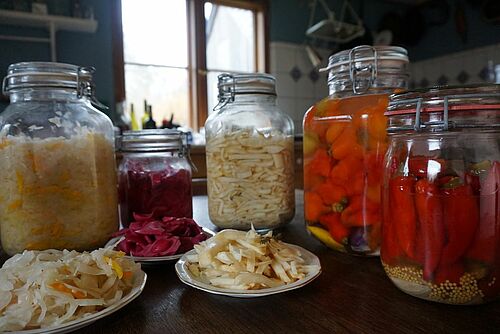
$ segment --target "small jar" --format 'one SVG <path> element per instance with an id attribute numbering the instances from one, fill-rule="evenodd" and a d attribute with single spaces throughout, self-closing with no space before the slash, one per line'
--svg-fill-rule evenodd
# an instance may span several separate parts
<path id="1" fill-rule="evenodd" d="M 385 114 L 389 94 L 407 87 L 408 75 L 407 71 L 408 59 L 406 50 L 399 47 L 382 47 L 360 46 L 349 50 L 342 51 L 331 56 L 328 67 L 329 73 L 328 81 L 330 95 L 317 103 L 306 112 L 304 119 L 303 147 L 304 159 L 304 210 L 307 229 L 315 237 L 333 249 L 358 255 L 379 255 L 381 226 L 381 204 L 380 194 L 383 170 L 383 160 L 387 147 L 386 119 Z"/>
<path id="2" fill-rule="evenodd" d="M 386 156 L 383 195 L 383 241 L 380 255 L 386 272 L 395 285 L 406 293 L 428 300 L 451 304 L 478 304 L 498 298 L 500 294 L 500 84 L 479 86 L 436 88 L 392 95 L 386 115 L 389 119 L 390 146 Z"/>
<path id="3" fill-rule="evenodd" d="M 3 93 L 10 95 L 10 104 L 0 116 L 0 227 L 3 250 L 10 255 L 29 249 L 39 250 L 53 248 L 61 249 L 90 250 L 104 245 L 118 228 L 117 185 L 114 150 L 113 126 L 109 118 L 91 105 L 95 103 L 92 77 L 93 69 L 58 63 L 27 62 L 10 65 L 3 83 Z"/>
<path id="4" fill-rule="evenodd" d="M 126 227 L 138 217 L 145 217 L 159 219 L 166 217 L 187 217 L 192 218 L 192 173 L 185 133 L 173 130 L 163 129 L 152 129 L 139 131 L 125 131 L 122 135 L 120 143 L 120 150 L 122 157 L 119 167 L 119 196 L 120 218 L 122 226 Z"/>
<path id="5" fill-rule="evenodd" d="M 293 124 L 291 118 L 279 109 L 276 103 L 275 78 L 270 75 L 258 73 L 254 74 L 223 74 L 218 77 L 219 103 L 205 123 L 208 199 L 210 220 L 220 228 L 250 229 L 252 225 L 256 230 L 267 230 L 277 228 L 291 221 L 295 212 L 293 151 L 294 147 Z"/>

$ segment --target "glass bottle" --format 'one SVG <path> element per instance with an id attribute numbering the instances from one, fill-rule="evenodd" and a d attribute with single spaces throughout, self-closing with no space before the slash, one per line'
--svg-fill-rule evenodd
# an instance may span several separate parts
<path id="1" fill-rule="evenodd" d="M 500 298 L 500 85 L 479 85 L 463 87 L 441 87 L 392 95 L 388 109 L 390 142 L 385 162 L 383 197 L 383 236 L 380 256 L 386 273 L 397 287 L 408 294 L 428 300 L 451 304 L 478 304 Z"/>
<path id="2" fill-rule="evenodd" d="M 398 47 L 359 46 L 350 50 L 342 51 L 331 56 L 327 68 L 329 72 L 328 81 L 330 95 L 317 103 L 306 112 L 303 125 L 304 181 L 304 209 L 306 225 L 309 233 L 333 249 L 359 255 L 379 255 L 382 216 L 381 215 L 380 196 L 383 168 L 383 159 L 387 148 L 386 119 L 384 115 L 388 102 L 389 93 L 406 88 L 408 77 L 407 69 L 408 59 L 406 50 Z"/>
<path id="3" fill-rule="evenodd" d="M 208 199 L 210 220 L 220 228 L 250 229 L 252 225 L 256 230 L 267 230 L 277 228 L 291 221 L 295 213 L 294 190 L 294 172 L 293 155 L 294 141 L 292 119 L 278 108 L 276 101 L 275 78 L 267 74 L 257 73 L 253 74 L 222 74 L 218 77 L 219 103 L 205 123 Z"/>
<path id="4" fill-rule="evenodd" d="M 11 64 L 3 84 L 3 93 L 10 95 L 10 104 L 0 116 L 0 209 L 0 225 L 3 250 L 10 255 L 29 249 L 63 249 L 90 250 L 104 245 L 118 228 L 118 219 L 113 127 L 110 119 L 91 105 L 95 102 L 92 77 L 93 69 L 69 64 L 37 62 Z"/>
<path id="5" fill-rule="evenodd" d="M 121 138 L 121 148 L 122 160 L 119 167 L 119 195 L 120 217 L 121 224 L 126 227 L 135 220 L 138 215 L 161 219 L 165 217 L 187 217 L 192 218 L 192 189 L 191 182 L 192 172 L 187 143 L 186 134 L 178 131 L 166 129 L 150 129 L 138 131 L 125 131 Z"/>
<path id="6" fill-rule="evenodd" d="M 156 123 L 153 118 L 152 111 L 152 107 L 150 104 L 148 107 L 148 119 L 144 124 L 144 129 L 156 129 Z"/>

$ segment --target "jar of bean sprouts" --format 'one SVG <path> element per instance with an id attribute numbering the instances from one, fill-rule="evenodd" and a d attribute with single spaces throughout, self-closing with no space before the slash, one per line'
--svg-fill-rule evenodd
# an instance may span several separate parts
<path id="1" fill-rule="evenodd" d="M 220 228 L 250 229 L 252 225 L 256 230 L 268 230 L 278 228 L 291 221 L 295 213 L 293 147 L 294 148 L 293 123 L 290 117 L 279 109 L 276 102 L 275 78 L 267 74 L 221 74 L 218 78 L 219 102 L 205 124 L 206 138 L 207 182 L 209 213 L 211 221 Z"/>

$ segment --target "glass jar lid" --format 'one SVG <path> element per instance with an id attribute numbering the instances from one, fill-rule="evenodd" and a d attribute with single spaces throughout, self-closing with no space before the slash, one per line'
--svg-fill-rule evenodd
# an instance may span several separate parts
<path id="1" fill-rule="evenodd" d="M 188 153 L 187 138 L 187 134 L 180 131 L 168 129 L 145 129 L 147 130 L 135 131 L 124 131 L 121 137 L 120 144 L 120 150 L 123 152 L 170 152 L 179 151 L 182 156 L 186 156 Z"/>
<path id="2" fill-rule="evenodd" d="M 224 73 L 218 76 L 218 103 L 214 109 L 214 110 L 218 110 L 224 107 L 227 103 L 234 102 L 235 95 L 242 94 L 259 94 L 276 95 L 276 79 L 271 75 L 263 73 L 237 74 Z"/>
<path id="3" fill-rule="evenodd" d="M 391 95 L 388 108 L 385 115 L 389 117 L 388 132 L 411 131 L 445 131 L 453 129 L 476 128 L 500 128 L 500 85 L 494 84 L 479 85 L 436 87 L 399 93 Z"/>
<path id="4" fill-rule="evenodd" d="M 2 93 L 6 95 L 21 89 L 31 88 L 54 88 L 73 89 L 77 91 L 78 97 L 85 96 L 92 96 L 95 88 L 92 80 L 92 76 L 95 71 L 94 67 L 82 67 L 75 65 L 62 63 L 48 62 L 23 62 L 12 64 L 8 67 L 7 76 L 3 79 L 2 88 Z"/>
<path id="5" fill-rule="evenodd" d="M 341 51 L 330 56 L 328 66 L 319 71 L 329 71 L 328 80 L 329 84 L 337 82 L 345 89 L 351 89 L 356 94 L 362 94 L 372 87 L 384 86 L 388 83 L 379 81 L 380 77 L 390 75 L 408 77 L 407 67 L 409 62 L 407 50 L 401 47 L 391 46 L 377 46 L 361 45 L 349 50 Z"/>

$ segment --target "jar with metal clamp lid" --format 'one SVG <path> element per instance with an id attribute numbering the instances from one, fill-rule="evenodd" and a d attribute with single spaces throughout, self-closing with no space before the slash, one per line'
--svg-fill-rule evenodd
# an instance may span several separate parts
<path id="1" fill-rule="evenodd" d="M 331 56 L 327 67 L 330 95 L 317 103 L 307 111 L 304 117 L 303 147 L 304 159 L 304 211 L 308 232 L 331 248 L 357 255 L 378 255 L 379 251 L 382 215 L 380 194 L 383 169 L 383 159 L 387 148 L 386 119 L 384 115 L 388 102 L 388 96 L 395 91 L 406 88 L 408 76 L 407 70 L 408 60 L 406 49 L 398 47 L 383 47 L 359 46 L 350 50 L 342 51 Z"/>
<path id="2" fill-rule="evenodd" d="M 93 68 L 57 63 L 27 62 L 10 65 L 3 83 L 3 93 L 10 96 L 10 104 L 0 115 L 0 204 L 0 228 L 3 249 L 9 254 L 21 252 L 25 249 L 63 249 L 90 250 L 104 245 L 118 228 L 117 185 L 114 150 L 113 125 L 107 116 L 94 108 L 92 104 L 96 103 L 92 78 Z"/>
<path id="3" fill-rule="evenodd" d="M 145 217 L 156 219 L 161 219 L 165 217 L 187 217 L 192 218 L 193 214 L 192 205 L 192 171 L 186 133 L 174 130 L 164 129 L 150 129 L 139 131 L 126 131 L 122 134 L 120 142 L 120 150 L 122 157 L 119 167 L 119 195 L 120 217 L 121 224 L 126 228 L 132 222 Z"/>
<path id="4" fill-rule="evenodd" d="M 250 229 L 252 225 L 257 230 L 275 229 L 291 221 L 295 212 L 293 146 L 294 148 L 293 125 L 291 118 L 279 109 L 276 102 L 275 79 L 269 74 L 223 74 L 218 77 L 219 103 L 205 123 L 206 141 L 207 177 L 209 214 L 211 221 L 220 228 Z"/>
<path id="5" fill-rule="evenodd" d="M 496 299 L 500 296 L 500 85 L 480 85 L 476 86 L 435 88 L 392 95 L 388 109 L 390 145 L 386 156 L 383 195 L 383 240 L 380 254 L 385 271 L 398 288 L 407 293 L 424 299 L 451 304 L 477 304 Z"/>

